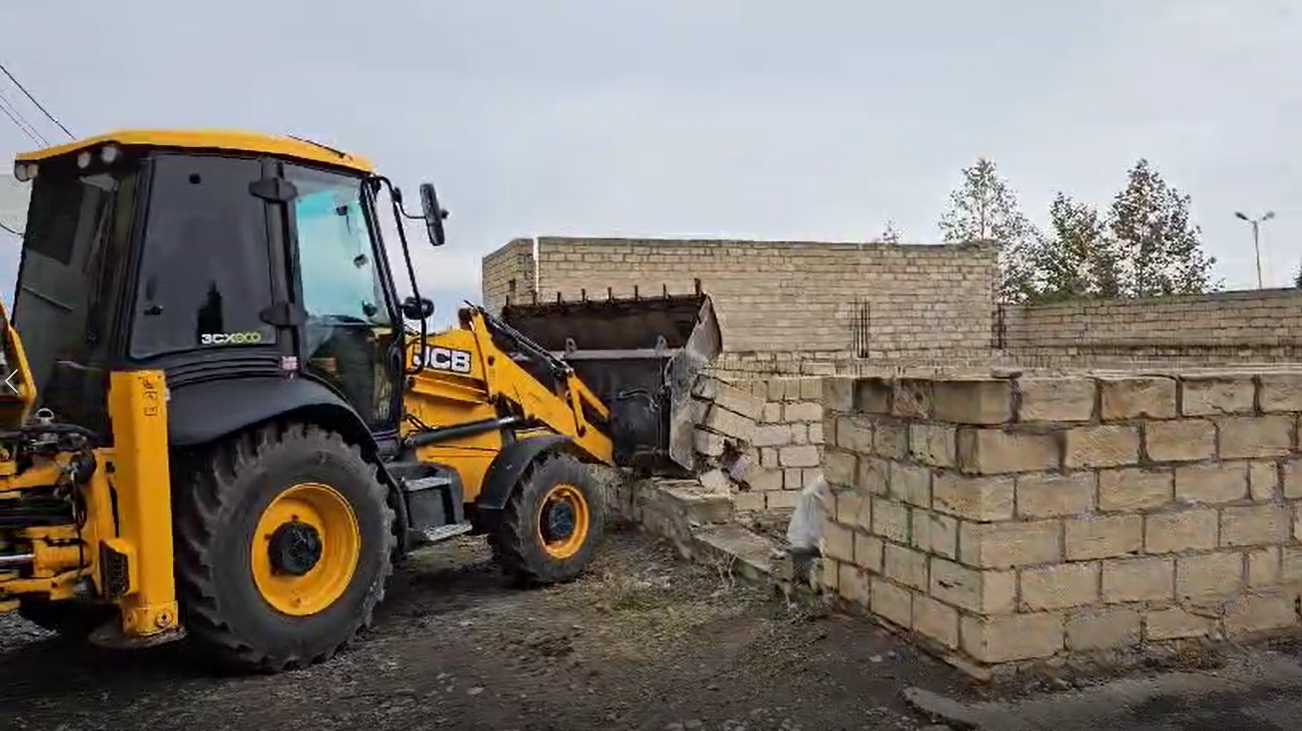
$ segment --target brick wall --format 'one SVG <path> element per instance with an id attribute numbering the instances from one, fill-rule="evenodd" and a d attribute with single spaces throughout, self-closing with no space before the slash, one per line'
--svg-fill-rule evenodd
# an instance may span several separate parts
<path id="1" fill-rule="evenodd" d="M 1300 622 L 1294 605 L 1302 595 L 1302 457 L 1298 450 L 1298 421 L 1302 411 L 1302 371 L 1131 376 L 1058 375 L 999 379 L 829 379 L 824 382 L 826 449 L 823 470 L 836 495 L 824 532 L 823 581 L 839 594 L 913 634 L 969 673 L 986 676 L 1030 662 L 1102 656 L 1115 660 L 1187 638 L 1237 638 L 1295 630 Z"/>
<path id="2" fill-rule="evenodd" d="M 529 301 L 533 297 L 534 269 L 533 241 L 529 239 L 517 239 L 484 257 L 481 263 L 481 285 L 484 306 L 493 312 L 499 312 L 508 299 Z"/>
<path id="3" fill-rule="evenodd" d="M 793 509 L 801 489 L 817 479 L 822 456 L 823 434 L 822 377 L 782 377 L 734 382 L 738 387 L 747 389 L 762 399 L 762 409 L 750 441 L 756 466 L 749 475 L 747 491 L 734 493 L 734 501 L 739 510 Z"/>
<path id="4" fill-rule="evenodd" d="M 999 345 L 1001 320 L 1006 354 L 1028 366 L 1132 365 L 1150 363 L 1211 365 L 1247 362 L 1302 362 L 1302 290 L 1283 289 L 1131 300 L 1106 300 L 1003 308 L 1002 318 L 996 311 L 994 344 Z"/>
<path id="5" fill-rule="evenodd" d="M 665 288 L 674 293 L 692 292 L 695 278 L 714 299 L 730 364 L 763 363 L 760 367 L 731 369 L 736 372 L 769 373 L 798 372 L 810 353 L 823 353 L 823 360 L 852 359 L 862 343 L 873 361 L 988 357 L 992 325 L 991 302 L 997 250 L 994 244 L 943 246 L 722 241 L 539 238 L 540 298 L 603 297 L 610 291 L 619 296 L 660 294 Z M 521 270 L 528 246 L 519 240 L 485 258 L 483 292 L 488 307 L 498 307 L 507 297 L 508 272 Z"/>

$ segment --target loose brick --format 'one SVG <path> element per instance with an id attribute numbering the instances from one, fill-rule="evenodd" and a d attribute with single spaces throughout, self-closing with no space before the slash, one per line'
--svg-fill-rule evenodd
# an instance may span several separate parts
<path id="1" fill-rule="evenodd" d="M 931 486 L 932 476 L 929 468 L 921 466 L 896 463 L 891 465 L 891 476 L 888 493 L 903 502 L 925 508 L 931 506 Z"/>
<path id="2" fill-rule="evenodd" d="M 823 414 L 823 408 L 820 403 L 812 402 L 785 403 L 783 411 L 784 420 L 790 422 L 810 422 L 821 421 Z"/>
<path id="3" fill-rule="evenodd" d="M 1267 504 L 1242 507 L 1226 507 L 1221 512 L 1220 539 L 1221 545 L 1228 547 L 1248 546 L 1288 542 L 1291 525 L 1291 516 L 1288 508 L 1282 505 Z"/>
<path id="4" fill-rule="evenodd" d="M 1258 395 L 1259 404 L 1263 412 L 1302 412 L 1302 372 L 1286 373 L 1262 374 L 1258 377 L 1260 384 Z"/>
<path id="5" fill-rule="evenodd" d="M 814 467 L 820 464 L 819 448 L 810 445 L 781 447 L 779 451 L 779 463 L 784 467 Z"/>
<path id="6" fill-rule="evenodd" d="M 838 563 L 837 592 L 842 597 L 857 606 L 868 607 L 870 599 L 870 575 L 860 567 L 848 564 Z"/>
<path id="7" fill-rule="evenodd" d="M 945 559 L 932 558 L 930 565 L 930 594 L 943 601 L 966 610 L 983 614 L 1012 613 L 1015 606 L 1016 571 L 994 571 L 973 569 Z"/>
<path id="8" fill-rule="evenodd" d="M 906 458 L 908 453 L 908 431 L 907 426 L 901 424 L 886 422 L 880 422 L 875 425 L 874 432 L 874 451 L 878 456 L 889 459 L 901 460 Z"/>
<path id="9" fill-rule="evenodd" d="M 905 629 L 911 629 L 912 619 L 912 603 L 914 594 L 908 590 L 896 585 L 885 579 L 873 577 L 871 581 L 871 612 Z"/>
<path id="10" fill-rule="evenodd" d="M 883 574 L 900 584 L 925 591 L 928 585 L 927 557 L 924 553 L 892 543 L 886 543 L 884 553 L 884 565 Z"/>
<path id="11" fill-rule="evenodd" d="M 961 470 L 970 474 L 993 474 L 1040 471 L 1055 469 L 1059 466 L 1061 449 L 1056 435 L 974 428 L 961 430 L 958 436 L 957 463 Z"/>
<path id="12" fill-rule="evenodd" d="M 1070 469 L 1126 466 L 1137 463 L 1139 456 L 1139 430 L 1134 426 L 1111 425 L 1102 425 L 1074 428 L 1067 431 L 1065 437 L 1066 447 L 1064 465 Z"/>
<path id="13" fill-rule="evenodd" d="M 938 381 L 933 384 L 933 413 L 936 420 L 960 424 L 989 425 L 1000 424 L 1011 421 L 1012 394 L 1010 381 L 993 379 L 985 380 L 960 380 Z"/>
<path id="14" fill-rule="evenodd" d="M 1247 463 L 1243 462 L 1201 464 L 1177 467 L 1175 471 L 1175 488 L 1177 501 L 1189 503 L 1214 504 L 1230 502 L 1242 499 L 1248 495 L 1247 476 Z"/>
<path id="15" fill-rule="evenodd" d="M 976 661 L 986 663 L 996 663 L 1050 657 L 1063 649 L 1065 633 L 1064 618 L 1060 613 L 1040 613 L 1036 614 L 1019 614 L 980 618 L 965 615 L 961 621 L 962 649 Z"/>
<path id="16" fill-rule="evenodd" d="M 921 463 L 940 467 L 953 467 L 956 459 L 956 430 L 953 426 L 926 424 L 911 424 L 909 428 L 909 450 L 912 457 Z"/>
<path id="17" fill-rule="evenodd" d="M 1218 422 L 1219 433 L 1219 454 L 1222 459 L 1275 457 L 1287 455 L 1292 449 L 1294 422 L 1291 416 L 1277 415 L 1259 416 L 1225 417 Z"/>
<path id="18" fill-rule="evenodd" d="M 1174 553 L 1193 550 L 1209 550 L 1216 547 L 1218 532 L 1218 516 L 1215 509 L 1192 509 L 1179 511 L 1148 515 L 1145 519 L 1145 530 L 1144 547 L 1146 552 L 1151 554 Z"/>
<path id="19" fill-rule="evenodd" d="M 1060 542 L 1061 526 L 1056 520 L 988 524 L 964 523 L 960 524 L 960 558 L 965 565 L 983 568 L 1009 568 L 1060 561 L 1062 557 Z"/>
<path id="20" fill-rule="evenodd" d="M 1169 599 L 1174 595 L 1174 560 L 1170 558 L 1146 557 L 1105 561 L 1102 566 L 1102 597 L 1105 602 L 1113 604 Z"/>
<path id="21" fill-rule="evenodd" d="M 1252 588 L 1262 588 L 1275 586 L 1281 583 L 1282 567 L 1280 546 L 1272 546 L 1253 550 L 1248 553 L 1248 585 Z"/>
<path id="22" fill-rule="evenodd" d="M 1279 493 L 1280 482 L 1279 465 L 1272 461 L 1259 461 L 1250 463 L 1249 470 L 1249 488 L 1251 499 L 1259 501 L 1267 501 L 1274 500 Z"/>
<path id="23" fill-rule="evenodd" d="M 1100 566 L 1096 563 L 1073 563 L 1020 570 L 1020 583 L 1021 609 L 1025 611 L 1037 611 L 1075 607 L 1093 604 L 1098 600 Z"/>
<path id="24" fill-rule="evenodd" d="M 954 608 L 925 595 L 914 597 L 912 626 L 914 631 L 939 642 L 945 647 L 957 648 L 959 640 L 959 614 Z"/>
<path id="25" fill-rule="evenodd" d="M 1019 475 L 1016 479 L 1016 509 L 1019 517 L 1038 518 L 1058 517 L 1088 512 L 1094 509 L 1096 489 L 1096 478 L 1094 472 L 1077 472 L 1065 474 L 1046 473 Z"/>
<path id="26" fill-rule="evenodd" d="M 1128 608 L 1115 608 L 1113 609 L 1089 610 L 1068 616 L 1066 623 L 1066 642 L 1069 650 L 1082 651 L 1105 649 L 1134 646 L 1142 640 L 1142 616 L 1138 611 Z"/>
<path id="27" fill-rule="evenodd" d="M 1215 621 L 1208 617 L 1196 615 L 1178 607 L 1149 611 L 1144 619 L 1144 635 L 1147 640 L 1156 641 L 1207 636 L 1211 633 Z"/>
<path id="28" fill-rule="evenodd" d="M 854 486 L 857 480 L 858 468 L 858 457 L 852 453 L 835 450 L 829 450 L 823 455 L 822 466 L 827 482 L 834 486 Z"/>
<path id="29" fill-rule="evenodd" d="M 1174 473 L 1169 469 L 1150 470 L 1138 468 L 1099 471 L 1099 508 L 1106 511 L 1131 512 L 1159 508 L 1174 501 Z"/>
<path id="30" fill-rule="evenodd" d="M 1265 631 L 1293 627 L 1299 624 L 1292 597 L 1272 595 L 1247 595 L 1236 598 L 1226 606 L 1224 621 L 1227 635 L 1237 637 Z"/>
<path id="31" fill-rule="evenodd" d="M 912 528 L 911 537 L 912 545 L 922 551 L 957 559 L 958 519 L 926 510 L 915 510 L 912 516 Z"/>
<path id="32" fill-rule="evenodd" d="M 883 572 L 884 554 L 884 541 L 878 537 L 866 535 L 861 533 L 856 533 L 854 539 L 855 564 L 874 573 L 879 573 Z"/>
<path id="33" fill-rule="evenodd" d="M 1145 446 L 1149 459 L 1160 462 L 1196 461 L 1215 458 L 1216 449 L 1216 429 L 1212 422 L 1200 419 L 1188 419 L 1186 420 L 1156 421 L 1148 422 L 1144 425 Z"/>
<path id="34" fill-rule="evenodd" d="M 1118 515 L 1114 516 L 1091 516 L 1067 520 L 1065 524 L 1065 546 L 1067 561 L 1077 561 L 1117 557 L 1140 552 L 1143 545 L 1143 517 L 1138 515 Z"/>
<path id="35" fill-rule="evenodd" d="M 968 520 L 980 522 L 990 522 L 1011 519 L 1014 515 L 1015 483 L 1012 477 L 971 477 L 955 473 L 941 473 L 934 477 L 932 491 L 934 509 Z"/>
<path id="36" fill-rule="evenodd" d="M 1077 422 L 1090 420 L 1094 409 L 1096 392 L 1095 382 L 1091 378 L 1069 377 L 1049 378 L 1022 378 L 1017 381 L 1020 392 L 1019 420 L 1025 422 L 1043 421 L 1048 422 Z"/>
<path id="37" fill-rule="evenodd" d="M 1254 407 L 1255 385 L 1251 376 L 1233 375 L 1202 375 L 1186 376 L 1182 381 L 1182 413 L 1189 416 L 1245 413 L 1251 413 Z"/>
<path id="38" fill-rule="evenodd" d="M 1200 555 L 1180 557 L 1176 559 L 1176 591 L 1178 596 L 1186 599 L 1234 595 L 1241 590 L 1244 580 L 1244 556 L 1239 553 L 1214 553 Z"/>
<path id="39" fill-rule="evenodd" d="M 706 428 L 726 436 L 734 438 L 747 443 L 752 439 L 756 426 L 755 421 L 727 410 L 723 409 L 716 405 L 708 407 L 705 418 L 701 424 Z"/>
<path id="40" fill-rule="evenodd" d="M 873 498 L 872 507 L 873 534 L 877 535 L 899 543 L 908 544 L 910 540 L 910 517 L 908 507 L 893 500 L 877 498 Z"/>
<path id="41" fill-rule="evenodd" d="M 1100 415 L 1105 421 L 1138 419 L 1139 418 L 1167 419 L 1176 417 L 1176 383 L 1172 378 L 1156 377 L 1106 377 L 1098 379 L 1100 395 Z"/>

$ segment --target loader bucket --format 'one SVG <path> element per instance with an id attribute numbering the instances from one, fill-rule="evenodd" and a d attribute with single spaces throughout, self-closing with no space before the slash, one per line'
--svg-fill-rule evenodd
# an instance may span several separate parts
<path id="1" fill-rule="evenodd" d="M 503 309 L 502 319 L 525 336 L 570 365 L 578 376 L 612 410 L 608 429 L 614 443 L 616 464 L 656 474 L 685 474 L 694 470 L 693 429 L 696 419 L 691 392 L 698 373 L 715 361 L 722 349 L 720 330 L 709 295 L 697 294 L 509 304 Z"/>

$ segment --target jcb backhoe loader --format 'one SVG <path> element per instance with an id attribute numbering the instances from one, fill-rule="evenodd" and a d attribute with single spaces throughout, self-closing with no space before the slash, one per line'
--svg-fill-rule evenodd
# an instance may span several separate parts
<path id="1" fill-rule="evenodd" d="M 693 372 L 717 355 L 721 343 L 708 297 L 700 295 L 586 303 L 516 303 L 499 317 L 471 304 L 459 312 L 459 327 L 435 335 L 426 329 L 434 306 L 420 295 L 402 220 L 423 219 L 431 244 L 444 244 L 444 215 L 431 184 L 420 185 L 422 215 L 406 213 L 400 191 L 360 158 L 305 140 L 244 133 L 136 131 L 107 135 L 18 156 L 14 174 L 33 185 L 11 322 L 4 320 L 0 402 L 0 605 L 48 628 L 110 646 L 146 646 L 184 638 L 236 668 L 277 671 L 330 657 L 371 621 L 394 562 L 421 546 L 469 533 L 485 535 L 499 564 L 511 575 L 534 584 L 570 581 L 587 567 L 603 525 L 601 497 L 590 464 L 627 464 L 656 469 L 690 469 L 679 446 L 691 430 L 680 413 Z M 412 295 L 400 300 L 381 235 L 381 196 L 386 190 Z M 652 348 L 619 343 L 639 308 L 648 313 Z M 562 344 L 534 343 L 529 330 Z"/>

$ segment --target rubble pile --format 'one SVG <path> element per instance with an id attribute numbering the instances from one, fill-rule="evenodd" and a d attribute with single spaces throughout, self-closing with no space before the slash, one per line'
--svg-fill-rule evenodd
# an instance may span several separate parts
<path id="1" fill-rule="evenodd" d="M 751 487 L 749 481 L 756 472 L 759 451 L 752 444 L 766 403 L 762 397 L 710 375 L 701 374 L 692 388 L 695 427 L 694 434 L 695 470 L 702 486 L 708 490 L 723 494 L 748 491 Z"/>

